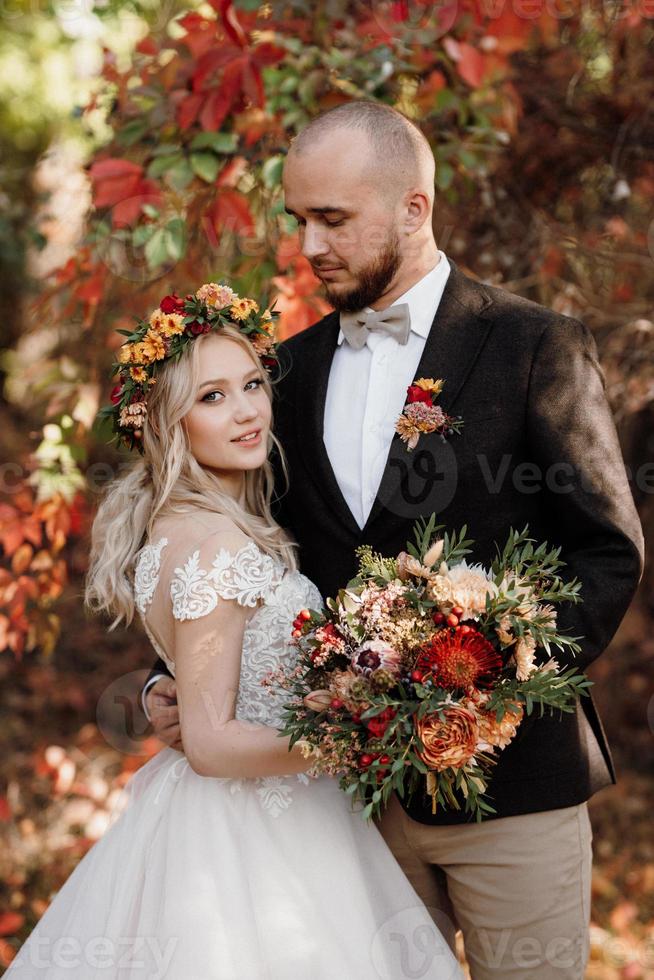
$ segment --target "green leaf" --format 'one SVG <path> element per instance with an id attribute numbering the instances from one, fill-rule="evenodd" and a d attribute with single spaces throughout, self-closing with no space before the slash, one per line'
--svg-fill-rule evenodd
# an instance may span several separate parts
<path id="1" fill-rule="evenodd" d="M 166 237 L 166 229 L 162 228 L 157 228 L 154 233 L 145 246 L 145 253 L 146 259 L 150 268 L 156 268 L 166 262 L 168 258 L 168 251 Z"/>
<path id="2" fill-rule="evenodd" d="M 181 259 L 185 252 L 185 226 L 182 218 L 175 218 L 168 223 L 165 230 L 165 238 L 168 255 L 175 261 Z"/>
<path id="3" fill-rule="evenodd" d="M 190 162 L 194 173 L 208 183 L 213 183 L 217 177 L 220 167 L 220 160 L 211 152 L 205 151 L 191 153 Z"/>
<path id="4" fill-rule="evenodd" d="M 139 142 L 148 130 L 148 119 L 144 116 L 131 120 L 124 125 L 116 134 L 116 139 L 119 144 L 126 146 L 131 146 Z"/>
<path id="5" fill-rule="evenodd" d="M 155 157 L 150 163 L 147 169 L 147 175 L 151 178 L 158 178 L 168 171 L 171 170 L 184 159 L 181 153 L 175 153 L 168 155 L 163 155 Z"/>
<path id="6" fill-rule="evenodd" d="M 436 184 L 441 191 L 447 190 L 451 186 L 454 176 L 454 170 L 448 163 L 442 162 L 437 165 L 436 176 Z"/>
<path id="7" fill-rule="evenodd" d="M 135 247 L 141 247 L 151 238 L 157 226 L 153 224 L 140 224 L 134 231 L 132 237 L 132 242 Z M 131 332 L 125 331 L 119 331 L 127 334 L 131 336 Z"/>
<path id="8" fill-rule="evenodd" d="M 284 160 L 283 156 L 278 154 L 266 160 L 262 168 L 262 176 L 264 184 L 269 189 L 279 185 L 281 181 Z"/>
<path id="9" fill-rule="evenodd" d="M 152 157 L 164 156 L 168 156 L 182 152 L 182 148 L 181 144 L 175 143 L 160 143 L 149 150 Z"/>
<path id="10" fill-rule="evenodd" d="M 166 177 L 168 182 L 177 190 L 182 191 L 190 184 L 194 177 L 194 173 L 190 163 L 184 156 L 178 163 L 167 172 Z"/>
<path id="11" fill-rule="evenodd" d="M 201 150 L 212 150 L 214 153 L 225 154 L 233 153 L 237 150 L 239 142 L 238 134 L 234 133 L 210 132 L 203 132 L 196 135 L 190 143 L 190 150 L 193 152 Z"/>

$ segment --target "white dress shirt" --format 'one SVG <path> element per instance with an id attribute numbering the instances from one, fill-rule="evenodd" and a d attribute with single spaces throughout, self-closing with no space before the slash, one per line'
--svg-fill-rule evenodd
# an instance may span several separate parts
<path id="1" fill-rule="evenodd" d="M 416 379 L 416 372 L 450 272 L 450 265 L 444 253 L 439 250 L 439 260 L 436 266 L 391 305 L 408 303 L 410 311 L 411 331 L 406 345 L 401 345 L 393 338 L 380 332 L 370 332 L 363 347 L 355 351 L 340 332 L 330 371 L 325 406 L 323 439 L 334 474 L 345 499 L 360 528 L 364 527 L 378 491 L 397 421 L 406 402 L 407 387 Z"/>
<path id="2" fill-rule="evenodd" d="M 359 526 L 363 528 L 376 497 L 398 418 L 406 402 L 406 390 L 413 380 L 451 268 L 444 253 L 439 250 L 439 261 L 434 268 L 391 305 L 409 303 L 411 327 L 408 343 L 401 346 L 393 337 L 372 331 L 361 350 L 352 349 L 340 331 L 330 371 L 324 414 L 324 442 L 332 468 L 344 497 Z M 142 692 L 142 706 L 149 721 L 145 696 L 161 675 L 155 675 Z"/>

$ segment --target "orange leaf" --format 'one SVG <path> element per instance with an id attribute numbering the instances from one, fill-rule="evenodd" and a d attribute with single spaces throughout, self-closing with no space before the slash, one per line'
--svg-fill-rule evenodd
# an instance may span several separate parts
<path id="1" fill-rule="evenodd" d="M 0 966 L 8 967 L 15 957 L 16 955 L 16 951 L 13 946 L 4 939 L 0 939 Z"/>
<path id="2" fill-rule="evenodd" d="M 282 313 L 279 320 L 278 335 L 281 341 L 302 331 L 320 319 L 330 311 L 329 305 L 320 297 L 316 296 L 310 300 L 298 295 L 289 297 L 282 294 L 278 298 L 276 308 Z"/>
<path id="3" fill-rule="evenodd" d="M 0 504 L 0 543 L 9 558 L 26 539 L 37 547 L 41 545 L 42 539 L 41 526 L 37 516 L 30 514 L 26 517 L 22 517 L 16 510 L 8 505 Z"/>
<path id="4" fill-rule="evenodd" d="M 458 45 L 459 49 L 459 56 L 456 62 L 457 69 L 460 75 L 471 87 L 476 88 L 482 85 L 485 79 L 486 71 L 486 60 L 483 54 L 477 49 L 466 42 L 463 42 Z"/>
<path id="5" fill-rule="evenodd" d="M 220 187 L 228 187 L 235 188 L 248 167 L 248 162 L 246 158 L 242 156 L 236 156 L 228 163 L 223 167 L 216 180 L 216 185 Z"/>
<path id="6" fill-rule="evenodd" d="M 508 4 L 503 0 L 483 0 L 481 6 L 483 12 L 490 18 L 485 25 L 486 37 L 492 37 L 497 41 L 493 50 L 499 54 L 508 55 L 525 48 L 531 35 L 544 18 L 548 17 L 544 2 L 535 17 L 521 16 L 515 9 L 515 5 Z"/>
<path id="7" fill-rule="evenodd" d="M 15 575 L 20 575 L 28 569 L 34 553 L 32 546 L 27 543 L 23 543 L 14 553 L 11 566 Z"/>
<path id="8" fill-rule="evenodd" d="M 0 614 L 0 651 L 4 651 L 9 645 L 9 633 L 10 621 L 8 617 Z"/>

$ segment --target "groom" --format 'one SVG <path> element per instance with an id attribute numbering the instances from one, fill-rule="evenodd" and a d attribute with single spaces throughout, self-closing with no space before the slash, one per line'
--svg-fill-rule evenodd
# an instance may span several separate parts
<path id="1" fill-rule="evenodd" d="M 416 518 L 433 513 L 452 530 L 465 524 L 476 543 L 473 559 L 488 564 L 510 529 L 529 526 L 532 537 L 561 546 L 566 575 L 581 579 L 583 604 L 560 610 L 559 625 L 565 633 L 584 637 L 578 658 L 556 655 L 560 663 L 587 667 L 608 645 L 633 597 L 642 569 L 642 534 L 626 476 L 592 336 L 582 323 L 464 275 L 438 248 L 433 236 L 434 159 L 423 133 L 399 112 L 378 103 L 354 102 L 334 108 L 311 122 L 291 144 L 284 172 L 286 208 L 298 221 L 302 248 L 335 311 L 280 347 L 287 371 L 277 387 L 276 431 L 286 452 L 291 482 L 277 517 L 299 542 L 301 569 L 327 597 L 355 574 L 355 548 L 364 543 L 389 556 L 403 550 Z M 461 927 L 473 980 L 582 979 L 587 958 L 590 899 L 591 835 L 586 800 L 616 778 L 601 723 L 589 697 L 572 715 L 525 718 L 514 741 L 503 751 L 488 790 L 497 816 L 477 825 L 456 811 L 431 813 L 430 798 L 417 796 L 408 804 L 394 796 L 378 827 L 448 940 Z M 439 405 L 465 420 L 461 433 L 444 442 L 436 435 L 423 435 L 412 453 L 394 431 L 409 385 L 420 376 L 445 380 Z M 157 734 L 170 744 L 180 737 L 173 682 L 159 662 L 143 692 Z"/>

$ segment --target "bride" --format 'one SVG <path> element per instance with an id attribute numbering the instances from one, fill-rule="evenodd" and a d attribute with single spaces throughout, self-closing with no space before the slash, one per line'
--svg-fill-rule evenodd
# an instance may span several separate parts
<path id="1" fill-rule="evenodd" d="M 266 673 L 294 657 L 290 634 L 299 609 L 323 605 L 318 589 L 298 571 L 294 545 L 271 517 L 271 385 L 265 369 L 275 352 L 260 332 L 245 329 L 242 314 L 193 334 L 183 324 L 181 300 L 175 308 L 162 302 L 137 344 L 125 345 L 118 358 L 129 381 L 113 410 L 115 426 L 142 454 L 131 470 L 112 483 L 94 522 L 86 598 L 88 606 L 129 624 L 137 609 L 149 638 L 176 678 L 184 752 L 166 747 L 131 777 L 120 812 L 65 883 L 7 971 L 7 977 L 137 980 L 402 980 L 405 976 L 446 980 L 460 975 L 456 960 L 373 823 L 366 824 L 332 778 L 318 775 L 307 746 L 280 737 L 282 697 L 260 682 Z"/>

